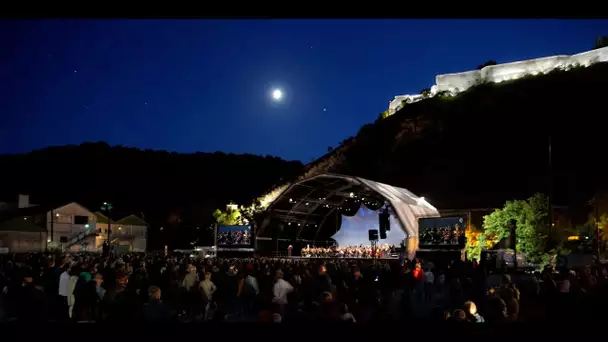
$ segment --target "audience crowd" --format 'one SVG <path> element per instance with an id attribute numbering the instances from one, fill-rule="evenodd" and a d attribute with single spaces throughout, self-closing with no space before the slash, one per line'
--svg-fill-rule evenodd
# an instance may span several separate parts
<path id="1" fill-rule="evenodd" d="M 608 287 L 607 267 L 596 266 L 575 270 L 561 270 L 557 273 L 549 268 L 533 274 L 490 273 L 486 265 L 457 261 L 443 267 L 437 267 L 430 261 L 415 260 L 402 262 L 398 260 L 296 259 L 259 258 L 251 259 L 194 258 L 187 255 L 162 255 L 128 254 L 113 258 L 84 253 L 80 254 L 13 254 L 0 256 L 0 320 L 76 322 L 107 321 L 235 321 L 279 322 L 322 321 L 369 322 L 380 320 L 444 320 L 463 323 L 484 323 L 526 321 L 547 317 L 584 317 L 604 305 Z"/>

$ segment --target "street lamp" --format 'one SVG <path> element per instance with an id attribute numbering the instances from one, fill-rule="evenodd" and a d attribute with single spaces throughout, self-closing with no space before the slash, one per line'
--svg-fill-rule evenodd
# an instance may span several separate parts
<path id="1" fill-rule="evenodd" d="M 107 238 L 108 246 L 110 249 L 110 255 L 111 253 L 111 214 L 112 206 L 111 204 L 107 202 L 103 202 L 102 207 L 101 205 L 101 210 L 106 213 L 106 214 L 108 221 Z"/>

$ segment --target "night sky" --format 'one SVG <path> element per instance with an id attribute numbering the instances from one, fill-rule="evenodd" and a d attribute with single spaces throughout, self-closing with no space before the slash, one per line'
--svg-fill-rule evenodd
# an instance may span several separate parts
<path id="1" fill-rule="evenodd" d="M 183 152 L 197 151 L 266 154 L 308 162 L 326 153 L 328 148 L 357 133 L 361 126 L 376 119 L 395 95 L 419 93 L 420 89 L 433 86 L 435 74 L 472 70 L 487 60 L 495 60 L 499 63 L 560 54 L 574 54 L 592 49 L 597 36 L 608 35 L 608 20 L 531 20 L 527 21 L 481 20 L 215 20 L 39 20 L 0 22 L 0 120 L 0 153 L 19 153 L 54 145 L 77 144 L 87 141 L 106 141 L 111 144 Z M 272 87 L 282 87 L 286 96 L 279 105 L 270 99 Z"/>

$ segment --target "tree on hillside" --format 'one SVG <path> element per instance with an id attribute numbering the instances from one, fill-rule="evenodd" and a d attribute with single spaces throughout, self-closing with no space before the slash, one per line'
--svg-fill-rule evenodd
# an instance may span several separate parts
<path id="1" fill-rule="evenodd" d="M 489 60 L 484 63 L 478 66 L 477 65 L 477 70 L 480 70 L 487 66 L 497 65 L 498 63 L 496 61 L 492 60 Z"/>
<path id="2" fill-rule="evenodd" d="M 237 225 L 241 223 L 242 216 L 239 210 L 231 210 L 223 211 L 219 209 L 216 209 L 213 214 L 213 218 L 214 217 L 218 225 L 225 226 Z"/>
<path id="3" fill-rule="evenodd" d="M 421 90 L 420 93 L 424 98 L 428 98 L 431 94 L 431 89 L 427 88 L 425 88 Z"/>
<path id="4" fill-rule="evenodd" d="M 384 111 L 379 114 L 379 118 L 382 119 L 384 119 L 391 115 L 390 114 L 389 110 L 386 110 Z"/>
<path id="5" fill-rule="evenodd" d="M 549 238 L 548 221 L 548 198 L 542 194 L 536 194 L 527 200 L 520 200 L 508 201 L 502 209 L 497 209 L 492 213 L 484 217 L 484 234 L 487 240 L 491 240 L 498 241 L 509 236 L 510 234 L 508 226 L 510 220 L 516 220 L 516 244 L 517 250 L 525 253 L 527 260 L 534 263 L 541 262 L 545 252 Z"/>

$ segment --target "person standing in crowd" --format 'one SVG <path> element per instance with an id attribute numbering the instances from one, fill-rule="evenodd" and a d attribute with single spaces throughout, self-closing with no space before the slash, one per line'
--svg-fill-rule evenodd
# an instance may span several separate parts
<path id="1" fill-rule="evenodd" d="M 466 301 L 464 305 L 464 310 L 467 315 L 470 322 L 477 323 L 484 323 L 485 321 L 483 317 L 478 313 L 477 308 L 477 307 L 474 302 L 470 301 Z"/>
<path id="2" fill-rule="evenodd" d="M 414 290 L 415 298 L 419 301 L 425 300 L 425 291 L 424 293 L 425 285 L 425 274 L 420 261 L 416 260 L 413 272 L 414 281 L 415 285 L 414 286 Z"/>
<path id="3" fill-rule="evenodd" d="M 171 320 L 171 315 L 170 311 L 166 306 L 161 300 L 161 289 L 155 286 L 151 286 L 148 291 L 148 301 L 143 305 L 142 312 L 141 316 L 143 321 L 148 322 L 167 322 Z"/>
<path id="4" fill-rule="evenodd" d="M 254 276 L 253 267 L 252 267 L 247 270 L 247 275 L 244 280 L 244 283 L 242 292 L 242 296 L 243 300 L 244 310 L 246 314 L 252 314 L 254 310 L 254 306 L 256 299 L 259 294 L 259 286 L 257 280 Z"/>
<path id="5" fill-rule="evenodd" d="M 69 280 L 70 276 L 69 272 L 70 266 L 66 263 L 62 268 L 62 272 L 59 278 L 58 293 L 59 301 L 58 305 L 59 315 L 58 319 L 62 320 L 68 320 L 69 318 L 68 293 L 69 295 Z"/>
<path id="6" fill-rule="evenodd" d="M 434 292 L 435 278 L 434 274 L 433 269 L 429 268 L 427 272 L 426 271 L 424 275 L 425 291 L 425 296 L 427 300 L 431 300 L 433 298 Z"/>
<path id="7" fill-rule="evenodd" d="M 213 306 L 213 294 L 216 292 L 217 288 L 211 280 L 212 274 L 209 272 L 205 272 L 204 276 L 204 280 L 200 282 L 199 286 L 201 290 L 202 294 L 203 312 L 203 320 L 208 320 L 210 312 Z"/>
<path id="8" fill-rule="evenodd" d="M 48 312 L 46 309 L 47 302 L 43 291 L 39 290 L 33 283 L 33 275 L 31 270 L 26 270 L 25 275 L 24 273 L 21 287 L 16 290 L 16 316 L 20 321 L 26 321 L 44 322 L 47 318 L 46 313 Z"/>
<path id="9" fill-rule="evenodd" d="M 73 317 L 73 310 L 75 303 L 75 298 L 76 286 L 79 279 L 79 273 L 77 267 L 71 267 L 68 272 L 69 272 L 68 284 L 67 293 L 67 301 L 69 318 L 72 319 Z"/>
<path id="10" fill-rule="evenodd" d="M 278 304 L 280 313 L 285 313 L 285 307 L 288 303 L 287 295 L 293 291 L 293 286 L 283 279 L 283 272 L 277 269 L 275 277 L 275 283 L 273 287 L 273 303 Z"/>
<path id="11" fill-rule="evenodd" d="M 199 304 L 198 292 L 199 278 L 197 271 L 196 266 L 188 263 L 187 269 L 187 273 L 182 282 L 183 296 L 185 305 L 185 309 L 186 313 L 189 317 L 195 316 L 198 310 Z"/>

